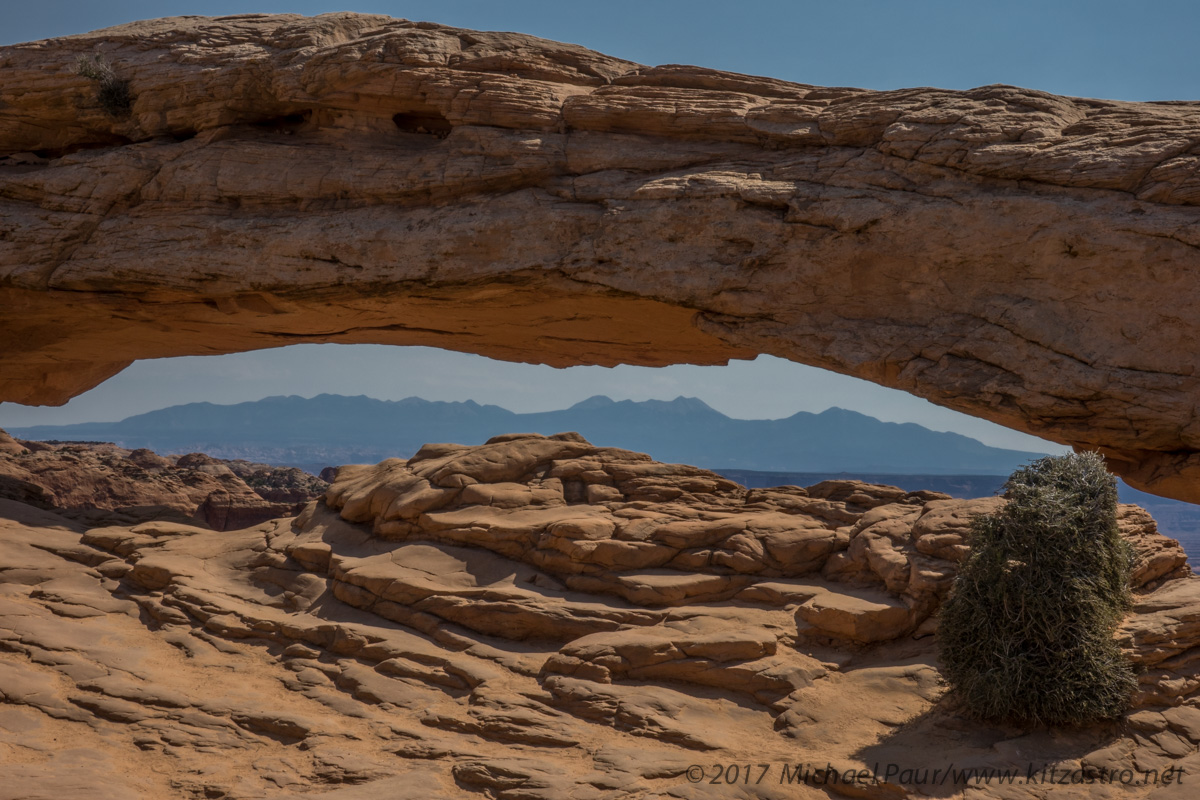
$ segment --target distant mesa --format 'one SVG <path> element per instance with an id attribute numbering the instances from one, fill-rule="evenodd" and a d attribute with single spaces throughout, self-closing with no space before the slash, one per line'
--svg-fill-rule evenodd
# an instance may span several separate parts
<path id="1" fill-rule="evenodd" d="M 59 441 L 53 442 L 21 440 L 0 430 L 0 497 L 56 512 L 87 525 L 120 524 L 130 525 L 153 520 L 174 520 L 221 530 L 243 529 L 270 519 L 294 514 L 326 489 L 328 483 L 298 468 L 215 458 L 200 452 L 164 457 L 147 448 L 129 449 L 102 442 Z"/>

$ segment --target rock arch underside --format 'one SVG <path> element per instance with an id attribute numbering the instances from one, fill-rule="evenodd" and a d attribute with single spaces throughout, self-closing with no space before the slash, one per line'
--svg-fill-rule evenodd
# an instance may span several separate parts
<path id="1" fill-rule="evenodd" d="M 1114 470 L 1140 489 L 1200 501 L 1200 378 L 1195 373 L 1200 225 L 1200 104 L 1119 102 L 1061 97 L 1003 85 L 964 91 L 825 88 L 685 66 L 648 67 L 572 46 L 512 33 L 483 33 L 375 16 L 166 18 L 0 50 L 0 400 L 60 404 L 142 358 L 234 352 L 304 342 L 365 342 L 432 346 L 551 365 L 716 363 L 766 353 L 875 381 L 1001 424 L 1105 455 Z M 109 66 L 128 103 L 79 70 L 80 58 Z"/>

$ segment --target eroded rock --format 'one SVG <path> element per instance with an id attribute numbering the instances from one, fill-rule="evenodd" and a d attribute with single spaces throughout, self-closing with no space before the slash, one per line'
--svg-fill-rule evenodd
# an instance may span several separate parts
<path id="1" fill-rule="evenodd" d="M 1135 103 L 1061 97 L 1004 85 L 964 91 L 825 88 L 685 66 L 649 67 L 521 34 L 475 32 L 364 14 L 155 19 L 78 36 L 0 48 L 0 210 L 6 222 L 0 240 L 0 400 L 59 404 L 142 358 L 239 351 L 302 342 L 368 342 L 435 346 L 551 365 L 714 363 L 766 353 L 865 378 L 1036 435 L 1104 453 L 1112 469 L 1138 488 L 1185 500 L 1200 500 L 1200 384 L 1192 365 L 1199 192 L 1195 146 L 1200 110 L 1195 103 Z M 100 53 L 130 92 L 129 108 L 107 109 L 77 63 Z"/>
<path id="2" fill-rule="evenodd" d="M 935 492 L 913 492 L 855 481 L 826 481 L 814 486 L 748 490 L 716 474 L 685 465 L 661 464 L 640 453 L 592 446 L 576 434 L 500 436 L 481 446 L 428 445 L 411 459 L 342 468 L 323 499 L 296 519 L 298 534 L 289 551 L 304 562 L 324 563 L 326 551 L 340 550 L 329 568 L 341 599 L 371 608 L 416 608 L 492 634 L 500 624 L 516 636 L 554 639 L 616 629 L 625 624 L 657 624 L 672 617 L 659 609 L 733 599 L 776 606 L 794 606 L 812 634 L 863 643 L 887 641 L 913 632 L 937 610 L 968 550 L 970 519 L 1003 506 L 1003 498 L 956 500 Z M 1118 523 L 1138 554 L 1133 585 L 1142 592 L 1191 573 L 1178 542 L 1159 535 L 1151 517 L 1137 506 L 1121 505 Z M 590 609 L 567 599 L 572 590 L 617 596 L 634 608 L 628 611 Z M 505 558 L 500 570 L 470 568 L 471 548 L 483 548 Z M 360 559 L 338 541 L 362 542 L 363 532 L 345 522 L 369 524 L 374 536 L 364 547 L 375 555 Z M 377 539 L 442 543 L 436 552 L 424 545 L 382 546 Z M 583 487 L 604 485 L 610 493 L 589 496 Z M 554 607 L 570 607 L 568 622 Z M 503 616 L 479 611 L 504 607 Z"/>
<path id="3" fill-rule="evenodd" d="M 294 515 L 312 498 L 324 490 L 327 484 L 300 470 L 240 461 L 223 461 L 198 453 L 166 458 L 146 449 L 130 450 L 99 442 L 31 442 L 16 440 L 0 430 L 0 496 L 48 509 L 54 509 L 87 521 L 92 526 L 108 523 L 130 525 L 139 521 L 158 518 L 193 519 L 220 531 L 247 527 L 272 518 Z"/>
<path id="4" fill-rule="evenodd" d="M 875 761 L 944 769 L 951 763 L 1026 769 L 1029 762 L 1185 771 L 1200 758 L 1198 581 L 1174 563 L 1178 545 L 1158 535 L 1144 511 L 1122 506 L 1121 529 L 1139 553 L 1134 610 L 1122 630 L 1124 645 L 1143 669 L 1136 709 L 1121 725 L 1042 734 L 980 725 L 942 701 L 932 624 L 946 584 L 969 547 L 969 518 L 1004 503 L 1002 499 L 965 500 L 849 481 L 751 491 L 698 468 L 657 463 L 642 454 L 592 446 L 576 434 L 505 436 L 480 447 L 429 445 L 414 459 L 342 468 L 325 495 L 297 517 L 224 532 L 167 520 L 102 525 L 0 498 L 0 752 L 6 796 L 108 798 L 199 797 L 457 798 L 474 791 L 503 799 L 729 796 L 729 784 L 710 785 L 712 763 L 768 765 L 755 797 L 925 796 L 927 786 L 892 774 L 862 786 L 814 786 L 781 779 L 782 765 L 869 771 Z M 973 784 L 979 797 L 1010 796 L 1007 784 Z M 592 495 L 571 487 L 606 486 L 613 492 Z M 687 770 L 698 763 L 707 771 L 699 784 Z"/>

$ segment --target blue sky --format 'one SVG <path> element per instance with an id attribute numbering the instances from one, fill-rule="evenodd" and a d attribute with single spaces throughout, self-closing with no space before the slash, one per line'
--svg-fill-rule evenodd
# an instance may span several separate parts
<path id="1" fill-rule="evenodd" d="M 1200 5 L 1194 2 L 1113 2 L 1109 0 L 952 0 L 821 0 L 714 1 L 710 0 L 605 0 L 599 3 L 558 0 L 447 0 L 407 2 L 289 0 L 282 2 L 228 2 L 212 0 L 45 0 L 23 3 L 9 1 L 0 32 L 0 44 L 87 31 L 136 19 L 183 14 L 217 15 L 254 12 L 311 14 L 348 10 L 435 21 L 470 28 L 519 31 L 581 45 L 647 64 L 688 63 L 809 83 L 887 89 L 924 85 L 963 89 L 991 83 L 1009 83 L 1063 94 L 1137 100 L 1190 99 L 1196 95 L 1195 41 Z"/>
<path id="2" fill-rule="evenodd" d="M 886 89 L 927 85 L 959 90 L 992 83 L 1016 84 L 1062 94 L 1136 100 L 1195 99 L 1200 92 L 1195 37 L 1200 21 L 1200 3 L 1054 0 L 996 2 L 861 0 L 854 2 L 727 2 L 652 0 L 579 3 L 540 0 L 408 2 L 223 2 L 196 0 L 10 3 L 0 27 L 0 45 L 70 34 L 149 17 L 191 14 L 214 15 L 256 12 L 312 14 L 348 10 L 427 20 L 476 29 L 513 30 L 575 43 L 646 64 L 687 63 L 808 83 Z M 217 357 L 198 357 L 142 362 L 61 408 L 30 408 L 0 403 L 0 427 L 115 419 L 166 405 L 197 400 L 236 402 L 273 394 L 362 393 L 390 400 L 407 396 L 496 403 L 520 412 L 560 408 L 594 394 L 634 399 L 698 396 L 725 413 L 742 418 L 772 418 L 839 405 L 888 420 L 917 422 L 936 429 L 958 431 L 995 445 L 1059 451 L 1032 438 L 934 406 L 905 394 L 772 358 L 715 367 L 549 369 L 421 348 L 303 345 L 291 348 Z"/>

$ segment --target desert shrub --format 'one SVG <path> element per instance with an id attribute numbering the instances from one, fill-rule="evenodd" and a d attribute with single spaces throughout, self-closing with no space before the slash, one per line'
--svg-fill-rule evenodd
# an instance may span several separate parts
<path id="1" fill-rule="evenodd" d="M 1114 639 L 1115 630 L 1130 603 L 1129 582 L 1133 551 L 1118 533 L 1116 518 L 1117 486 L 1098 454 L 1086 453 L 1040 459 L 1012 473 L 1004 487 L 1009 503 L 993 514 L 976 517 L 971 528 L 971 554 L 963 563 L 942 612 L 938 633 L 944 677 L 969 713 L 981 718 L 1038 724 L 1083 724 L 1117 716 L 1126 708 L 1137 681 Z"/>
<path id="2" fill-rule="evenodd" d="M 131 112 L 133 100 L 129 81 L 118 77 L 111 66 L 101 56 L 80 56 L 76 65 L 76 73 L 98 82 L 97 100 L 102 108 L 110 115 L 118 118 L 128 116 Z"/>

